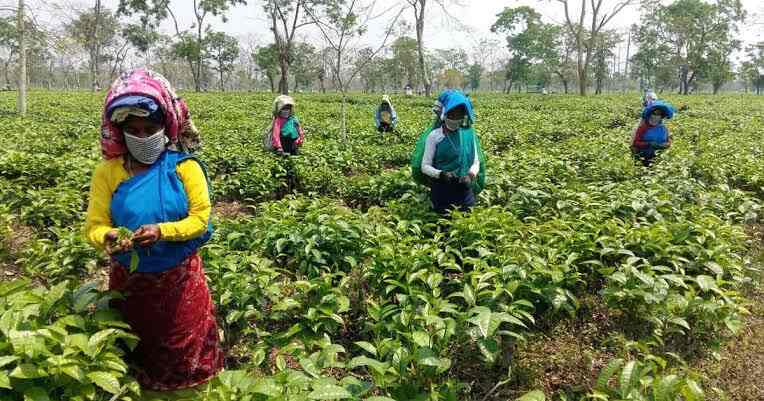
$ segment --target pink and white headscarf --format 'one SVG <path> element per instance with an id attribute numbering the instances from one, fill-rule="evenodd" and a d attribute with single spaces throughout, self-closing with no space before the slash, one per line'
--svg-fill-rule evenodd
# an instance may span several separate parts
<path id="1" fill-rule="evenodd" d="M 200 147 L 199 133 L 191 120 L 189 111 L 185 101 L 178 97 L 169 82 L 161 75 L 150 70 L 141 68 L 126 72 L 120 75 L 111 86 L 107 94 L 102 115 L 101 136 L 100 141 L 102 154 L 105 159 L 112 159 L 126 154 L 127 150 L 122 129 L 111 121 L 106 112 L 111 102 L 120 97 L 130 95 L 136 95 L 150 97 L 159 105 L 164 115 L 165 134 L 169 139 L 169 146 L 177 150 L 188 152 L 193 152 Z"/>

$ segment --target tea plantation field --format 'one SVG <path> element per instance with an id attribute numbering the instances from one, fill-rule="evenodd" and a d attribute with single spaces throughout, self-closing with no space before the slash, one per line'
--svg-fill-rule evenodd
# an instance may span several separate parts
<path id="1" fill-rule="evenodd" d="M 346 136 L 338 134 L 340 102 L 336 95 L 297 95 L 297 112 L 307 133 L 301 156 L 286 160 L 261 151 L 261 132 L 269 121 L 271 94 L 187 94 L 190 109 L 204 141 L 200 155 L 212 176 L 215 236 L 202 252 L 225 341 L 227 371 L 200 389 L 169 394 L 141 392 L 129 373 L 121 347 L 137 341 L 107 302 L 113 295 L 103 291 L 107 262 L 81 236 L 90 175 L 100 158 L 97 140 L 103 94 L 32 92 L 27 119 L 13 115 L 14 93 L 0 93 L 0 400 L 402 400 L 685 400 L 721 399 L 737 392 L 705 366 L 722 357 L 726 342 L 753 332 L 746 329 L 760 282 L 764 188 L 764 96 L 666 96 L 681 110 L 669 124 L 675 142 L 652 169 L 635 166 L 628 152 L 628 139 L 641 109 L 638 95 L 579 96 L 474 95 L 478 132 L 488 157 L 488 185 L 472 213 L 441 220 L 430 211 L 426 190 L 411 181 L 408 162 L 416 137 L 431 120 L 431 98 L 392 98 L 401 119 L 398 133 L 381 138 L 372 125 L 377 96 L 352 96 Z M 758 399 L 759 393 L 743 392 L 742 399 Z"/>

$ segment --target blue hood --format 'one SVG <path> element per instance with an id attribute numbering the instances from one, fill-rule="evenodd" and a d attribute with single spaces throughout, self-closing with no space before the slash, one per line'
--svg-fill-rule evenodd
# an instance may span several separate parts
<path id="1" fill-rule="evenodd" d="M 642 114 L 642 119 L 648 119 L 650 115 L 654 110 L 658 109 L 662 110 L 665 115 L 665 119 L 671 119 L 676 109 L 670 103 L 660 100 L 656 100 L 643 109 Z"/>
<path id="2" fill-rule="evenodd" d="M 439 96 L 438 101 L 443 105 L 440 117 L 441 120 L 445 120 L 446 114 L 451 110 L 462 105 L 465 107 L 471 123 L 475 123 L 475 116 L 471 101 L 459 90 L 449 90 L 444 92 Z"/>

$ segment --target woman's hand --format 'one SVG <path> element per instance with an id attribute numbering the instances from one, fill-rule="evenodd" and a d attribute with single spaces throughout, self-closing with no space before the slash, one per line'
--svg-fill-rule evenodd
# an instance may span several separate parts
<path id="1" fill-rule="evenodd" d="M 441 171 L 439 175 L 439 180 L 440 178 L 441 182 L 448 183 L 454 183 L 459 182 L 459 179 L 454 173 L 446 171 Z"/>
<path id="2" fill-rule="evenodd" d="M 127 239 L 119 240 L 119 231 L 116 229 L 112 229 L 105 234 L 104 237 L 105 250 L 108 255 L 112 255 L 124 252 L 131 250 L 133 246 L 131 240 Z"/>
<path id="3" fill-rule="evenodd" d="M 471 186 L 474 181 L 476 177 L 472 172 L 469 172 L 468 175 L 459 178 L 459 182 L 464 185 L 467 186 Z"/>
<path id="4" fill-rule="evenodd" d="M 150 224 L 148 225 L 144 225 L 139 228 L 134 233 L 132 240 L 139 245 L 143 247 L 148 247 L 152 246 L 161 239 L 161 231 L 159 226 L 154 224 Z"/>

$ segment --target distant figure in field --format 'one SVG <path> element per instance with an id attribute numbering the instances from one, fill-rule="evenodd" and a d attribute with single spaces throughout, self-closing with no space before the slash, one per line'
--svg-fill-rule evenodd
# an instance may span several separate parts
<path id="1" fill-rule="evenodd" d="M 643 102 L 642 107 L 647 107 L 653 103 L 654 102 L 658 100 L 658 96 L 657 95 L 654 91 L 650 90 L 645 93 L 645 94 L 643 98 Z"/>
<path id="2" fill-rule="evenodd" d="M 384 95 L 381 103 L 378 107 L 375 113 L 375 122 L 377 130 L 381 133 L 392 132 L 395 128 L 398 119 L 397 114 L 388 95 Z"/>
<path id="3" fill-rule="evenodd" d="M 652 162 L 656 155 L 657 151 L 667 149 L 671 146 L 672 140 L 668 129 L 664 123 L 664 119 L 672 119 L 674 112 L 674 108 L 670 103 L 658 100 L 651 102 L 643 109 L 639 123 L 633 132 L 631 142 L 631 150 L 635 160 L 641 161 L 644 166 L 649 166 Z"/>
<path id="4" fill-rule="evenodd" d="M 273 107 L 273 119 L 270 132 L 271 144 L 272 149 L 278 154 L 283 155 L 297 155 L 299 148 L 304 140 L 304 133 L 298 119 L 294 113 L 294 109 L 295 103 L 294 99 L 286 95 L 280 95 L 274 100 Z"/>
<path id="5" fill-rule="evenodd" d="M 406 96 L 409 97 L 413 96 L 413 90 L 411 86 L 410 85 L 406 85 L 404 89 L 404 91 Z"/>
<path id="6" fill-rule="evenodd" d="M 469 211 L 475 203 L 475 195 L 483 189 L 485 181 L 485 158 L 477 135 L 473 127 L 475 117 L 470 100 L 462 92 L 453 90 L 442 93 L 433 111 L 439 111 L 437 119 L 440 123 L 420 135 L 411 163 L 413 176 L 416 181 L 431 187 L 430 196 L 434 210 L 441 215 L 453 209 Z"/>

